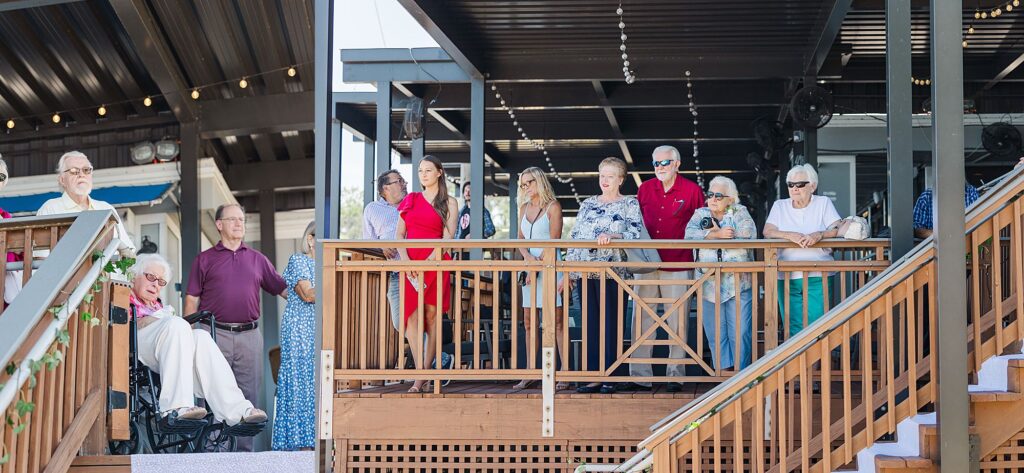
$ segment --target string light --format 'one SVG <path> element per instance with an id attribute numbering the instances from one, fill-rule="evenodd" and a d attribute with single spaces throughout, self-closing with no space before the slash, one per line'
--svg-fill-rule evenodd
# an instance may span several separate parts
<path id="1" fill-rule="evenodd" d="M 912 77 L 912 82 L 914 85 L 925 86 L 931 85 L 931 80 L 927 78 L 920 78 Z"/>
<path id="2" fill-rule="evenodd" d="M 623 17 L 624 11 L 620 2 L 616 11 L 619 18 L 618 26 L 620 30 L 620 38 L 621 42 L 620 47 L 621 56 L 623 63 L 623 69 L 624 79 L 627 84 L 631 84 L 635 82 L 636 78 L 635 71 L 630 66 L 629 56 L 626 52 L 627 48 L 626 44 L 627 36 L 625 32 L 625 25 Z"/>
<path id="3" fill-rule="evenodd" d="M 171 94 L 186 93 L 194 100 L 198 100 L 202 89 L 231 84 L 237 82 L 240 88 L 248 88 L 248 78 L 277 73 L 285 73 L 290 77 L 297 76 L 297 67 L 308 64 L 308 62 L 247 75 L 237 79 L 231 79 L 208 84 L 196 85 L 188 89 L 145 96 L 141 98 L 141 102 L 146 107 L 152 107 L 155 98 Z M 17 120 L 27 120 L 32 119 L 45 120 L 47 116 L 55 125 L 62 121 L 61 113 L 68 113 L 94 111 L 100 116 L 106 116 L 108 110 L 105 104 L 100 104 L 65 110 L 61 112 L 55 112 L 51 115 L 46 114 L 28 115 L 10 117 L 6 123 L 8 129 L 13 129 Z M 110 105 L 121 105 L 139 101 L 140 99 L 135 98 L 110 103 Z"/>
<path id="4" fill-rule="evenodd" d="M 491 89 L 494 94 L 496 101 L 500 104 L 500 108 L 507 113 L 512 121 L 514 129 L 522 136 L 523 140 L 527 141 L 535 150 L 542 153 L 550 173 L 562 184 L 569 184 L 577 203 L 581 203 L 582 201 L 576 189 L 572 176 L 568 176 L 564 178 L 560 176 L 553 163 L 548 152 L 545 148 L 543 141 L 530 139 L 529 135 L 519 123 L 515 115 L 515 108 L 501 94 L 498 90 L 496 84 L 491 84 Z"/>
<path id="5" fill-rule="evenodd" d="M 976 8 L 973 18 L 976 20 L 994 19 L 1002 16 L 1003 14 L 1013 12 L 1015 8 L 1020 7 L 1020 0 L 1012 0 L 996 6 L 986 11 L 982 11 Z M 975 34 L 975 29 L 972 21 L 966 31 L 962 44 L 964 48 L 968 47 L 969 43 L 967 36 Z"/>
<path id="6" fill-rule="evenodd" d="M 699 137 L 698 126 L 699 122 L 698 118 L 699 114 L 697 107 L 695 103 L 693 85 L 691 79 L 691 71 L 687 70 L 685 72 L 686 79 L 687 95 L 689 110 L 693 119 L 693 156 L 696 173 L 697 184 L 702 190 L 704 187 L 703 173 L 700 165 L 699 156 Z"/>

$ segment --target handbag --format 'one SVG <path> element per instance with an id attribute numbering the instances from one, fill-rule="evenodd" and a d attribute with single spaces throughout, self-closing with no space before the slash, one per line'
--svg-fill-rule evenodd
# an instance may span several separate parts
<path id="1" fill-rule="evenodd" d="M 653 248 L 629 248 L 624 250 L 625 256 L 625 260 L 629 262 L 650 263 L 660 263 L 661 259 L 657 249 Z M 658 268 L 653 266 L 643 267 L 631 267 L 627 266 L 626 270 L 635 274 L 644 274 L 656 271 Z M 651 240 L 650 236 L 644 224 L 641 222 L 640 234 L 638 240 Z"/>

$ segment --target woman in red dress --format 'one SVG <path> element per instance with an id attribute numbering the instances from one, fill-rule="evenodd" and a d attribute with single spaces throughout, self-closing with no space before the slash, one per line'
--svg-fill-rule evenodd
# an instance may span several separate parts
<path id="1" fill-rule="evenodd" d="M 418 169 L 418 177 L 423 191 L 408 194 L 398 207 L 400 215 L 396 230 L 396 239 L 453 239 L 457 221 L 457 201 L 449 195 L 442 163 L 436 157 L 427 155 L 423 157 Z M 423 369 L 423 364 L 435 359 L 438 331 L 437 285 L 438 273 L 434 271 L 418 273 L 406 272 L 404 307 L 405 334 L 411 348 L 416 369 Z M 399 248 L 400 260 L 431 260 L 436 257 L 434 248 Z M 448 272 L 442 272 L 442 314 L 449 309 L 451 286 L 447 284 Z M 422 286 L 423 293 L 423 329 L 420 328 L 419 303 L 419 292 Z M 425 380 L 416 380 L 408 392 L 421 392 Z M 424 331 L 428 334 L 426 348 L 422 346 L 423 338 L 420 334 Z M 441 256 L 446 260 L 451 259 L 447 252 Z"/>

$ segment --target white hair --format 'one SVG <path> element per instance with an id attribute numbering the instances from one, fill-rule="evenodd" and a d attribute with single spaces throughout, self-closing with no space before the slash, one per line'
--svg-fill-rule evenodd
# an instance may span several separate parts
<path id="1" fill-rule="evenodd" d="M 677 161 L 681 161 L 681 156 L 677 148 L 673 146 L 669 145 L 661 145 L 654 149 L 652 153 L 652 158 L 656 157 L 659 154 L 667 152 L 671 154 L 672 158 Z"/>
<path id="2" fill-rule="evenodd" d="M 77 150 L 73 150 L 65 153 L 60 157 L 57 166 L 56 171 L 59 177 L 66 169 L 66 163 L 67 159 L 74 157 L 79 157 L 85 159 L 91 166 L 92 164 L 88 157 L 83 153 Z"/>
<path id="3" fill-rule="evenodd" d="M 6 186 L 9 178 L 10 178 L 8 167 L 5 161 L 0 156 L 0 173 L 1 173 L 8 178 L 1 182 L 0 183 L 0 189 Z"/>
<path id="4" fill-rule="evenodd" d="M 725 194 L 729 197 L 733 199 L 733 204 L 740 204 L 737 186 L 733 180 L 727 177 L 718 175 L 709 182 L 708 188 L 709 192 L 713 186 L 720 185 L 724 186 L 726 190 Z"/>
<path id="5" fill-rule="evenodd" d="M 136 277 L 143 274 L 150 265 L 158 264 L 163 267 L 165 273 L 163 277 L 164 280 L 170 281 L 172 276 L 172 271 L 169 262 L 161 255 L 154 253 L 146 253 L 137 255 L 135 263 L 130 270 L 132 274 Z"/>
<path id="6" fill-rule="evenodd" d="M 793 177 L 798 174 L 803 174 L 806 176 L 806 180 L 810 182 L 816 188 L 818 184 L 818 175 L 814 168 L 809 164 L 803 164 L 792 167 L 788 172 L 786 178 L 787 181 L 792 182 Z"/>

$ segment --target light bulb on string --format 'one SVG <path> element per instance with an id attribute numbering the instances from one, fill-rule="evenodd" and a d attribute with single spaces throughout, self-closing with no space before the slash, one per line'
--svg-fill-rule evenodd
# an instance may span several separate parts
<path id="1" fill-rule="evenodd" d="M 107 109 L 105 108 L 106 107 L 102 105 L 98 108 L 97 113 L 100 116 L 105 116 L 107 113 Z"/>
<path id="2" fill-rule="evenodd" d="M 294 77 L 297 75 L 297 71 L 295 67 L 293 66 L 287 70 L 287 75 L 290 77 Z"/>
<path id="3" fill-rule="evenodd" d="M 248 84 L 247 80 L 243 77 L 244 78 L 240 79 L 239 84 L 238 84 L 241 89 L 243 89 L 247 88 Z"/>
<path id="4" fill-rule="evenodd" d="M 61 119 L 61 118 L 59 113 L 55 113 L 52 117 L 51 119 L 53 123 L 57 124 L 60 123 Z"/>
<path id="5" fill-rule="evenodd" d="M 200 96 L 199 90 L 197 89 L 193 89 L 191 93 L 191 98 L 194 100 L 198 100 Z"/>
<path id="6" fill-rule="evenodd" d="M 6 123 L 6 127 L 9 129 L 13 129 L 15 126 L 15 122 L 13 119 L 9 119 Z"/>
<path id="7" fill-rule="evenodd" d="M 144 98 L 143 103 L 145 107 L 149 107 L 151 106 L 153 102 L 151 98 L 147 96 L 147 97 Z"/>

